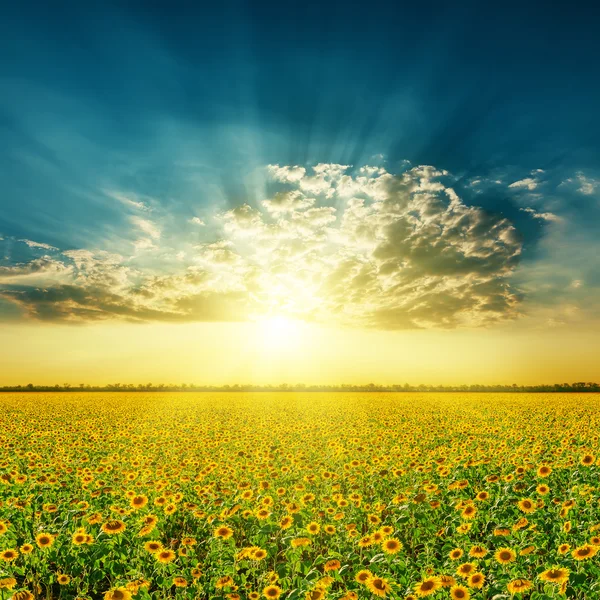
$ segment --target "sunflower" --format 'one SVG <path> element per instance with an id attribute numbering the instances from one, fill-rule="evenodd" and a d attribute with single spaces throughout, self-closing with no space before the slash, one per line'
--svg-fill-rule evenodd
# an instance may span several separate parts
<path id="1" fill-rule="evenodd" d="M 27 590 L 23 590 L 14 593 L 11 598 L 11 600 L 35 600 L 35 598 L 33 594 Z"/>
<path id="2" fill-rule="evenodd" d="M 395 554 L 402 550 L 403 545 L 400 541 L 395 538 L 390 538 L 383 541 L 381 545 L 383 551 L 387 554 Z"/>
<path id="3" fill-rule="evenodd" d="M 154 554 L 157 561 L 161 563 L 166 564 L 172 562 L 176 557 L 175 552 L 166 549 L 162 549 Z"/>
<path id="4" fill-rule="evenodd" d="M 329 587 L 335 580 L 334 578 L 328 575 L 325 575 L 318 580 L 315 585 L 317 587 L 325 589 Z"/>
<path id="5" fill-rule="evenodd" d="M 583 544 L 585 545 L 575 548 L 571 553 L 574 558 L 579 561 L 588 559 L 593 557 L 598 553 L 599 547 L 588 544 Z"/>
<path id="6" fill-rule="evenodd" d="M 456 560 L 460 559 L 463 555 L 464 554 L 463 550 L 459 548 L 455 548 L 450 551 L 448 555 L 451 560 Z"/>
<path id="7" fill-rule="evenodd" d="M 32 544 L 26 543 L 21 546 L 20 549 L 21 554 L 29 554 L 33 551 L 34 547 Z"/>
<path id="8" fill-rule="evenodd" d="M 477 572 L 469 576 L 467 580 L 467 584 L 471 587 L 477 589 L 481 589 L 485 582 L 485 574 Z"/>
<path id="9" fill-rule="evenodd" d="M 448 575 L 441 575 L 439 576 L 442 587 L 451 587 L 455 585 L 456 584 L 456 580 L 452 576 Z"/>
<path id="10" fill-rule="evenodd" d="M 372 546 L 374 542 L 373 541 L 372 537 L 370 535 L 366 535 L 359 539 L 358 544 L 358 546 L 362 548 Z"/>
<path id="11" fill-rule="evenodd" d="M 362 584 L 366 584 L 367 582 L 373 575 L 370 570 L 363 569 L 365 570 L 360 570 L 355 576 L 355 581 Z"/>
<path id="12" fill-rule="evenodd" d="M 306 529 L 309 534 L 313 535 L 317 534 L 320 530 L 320 525 L 317 523 L 313 521 L 306 526 Z"/>
<path id="13" fill-rule="evenodd" d="M 65 585 L 69 584 L 71 580 L 70 576 L 69 576 L 65 574 L 59 574 L 57 577 L 57 581 L 59 585 Z"/>
<path id="14" fill-rule="evenodd" d="M 433 594 L 442 587 L 441 581 L 439 577 L 432 576 L 434 577 L 429 577 L 416 584 L 414 587 L 415 594 L 419 597 L 425 597 Z"/>
<path id="15" fill-rule="evenodd" d="M 201 569 L 196 567 L 191 570 L 191 575 L 193 579 L 197 579 L 201 577 L 202 573 Z"/>
<path id="16" fill-rule="evenodd" d="M 555 583 L 559 585 L 568 580 L 570 572 L 567 568 L 554 567 L 543 572 L 538 577 L 543 581 Z"/>
<path id="17" fill-rule="evenodd" d="M 550 489 L 546 484 L 539 484 L 536 488 L 537 493 L 541 495 L 545 495 L 549 493 Z"/>
<path id="18" fill-rule="evenodd" d="M 367 580 L 366 586 L 375 596 L 384 597 L 391 591 L 391 587 L 385 579 L 381 577 L 372 577 Z"/>
<path id="19" fill-rule="evenodd" d="M 229 576 L 221 576 L 215 583 L 215 587 L 218 589 L 229 587 L 233 585 L 233 579 Z"/>
<path id="20" fill-rule="evenodd" d="M 103 524 L 101 528 L 103 532 L 109 535 L 113 535 L 122 533 L 126 528 L 126 526 L 124 522 L 120 520 L 110 520 Z"/>
<path id="21" fill-rule="evenodd" d="M 293 519 L 290 515 L 283 517 L 279 523 L 281 529 L 288 529 L 293 523 Z"/>
<path id="22" fill-rule="evenodd" d="M 516 558 L 516 553 L 512 549 L 508 548 L 501 548 L 496 551 L 495 556 L 496 560 L 501 564 L 507 564 L 513 562 Z"/>
<path id="23" fill-rule="evenodd" d="M 260 598 L 260 594 L 258 592 L 254 591 L 253 591 L 248 594 L 248 599 L 251 600 L 257 600 Z"/>
<path id="24" fill-rule="evenodd" d="M 181 544 L 184 546 L 193 546 L 197 544 L 197 540 L 195 538 L 191 537 L 185 537 L 181 540 Z"/>
<path id="25" fill-rule="evenodd" d="M 173 578 L 173 584 L 175 587 L 179 587 L 183 588 L 188 586 L 188 582 L 185 578 L 180 576 L 177 576 Z"/>
<path id="26" fill-rule="evenodd" d="M 221 526 L 216 529 L 215 529 L 213 533 L 214 537 L 218 538 L 227 539 L 231 538 L 233 534 L 233 530 L 230 528 L 226 526 Z"/>
<path id="27" fill-rule="evenodd" d="M 123 587 L 119 587 L 108 591 L 104 594 L 104 600 L 131 600 L 132 596 L 131 592 L 127 588 Z"/>
<path id="28" fill-rule="evenodd" d="M 87 537 L 88 537 L 86 533 L 82 532 L 76 532 L 72 537 L 72 543 L 75 545 L 81 545 L 86 543 Z"/>
<path id="29" fill-rule="evenodd" d="M 251 559 L 256 561 L 260 561 L 266 558 L 267 556 L 267 551 L 261 548 L 256 547 L 258 548 L 254 548 L 250 556 Z"/>
<path id="30" fill-rule="evenodd" d="M 465 587 L 461 585 L 455 585 L 450 588 L 450 597 L 454 600 L 470 600 L 470 591 Z"/>
<path id="31" fill-rule="evenodd" d="M 559 546 L 557 551 L 558 551 L 559 554 L 563 555 L 569 552 L 571 548 L 570 544 L 569 544 L 564 543 Z"/>
<path id="32" fill-rule="evenodd" d="M 8 524 L 2 521 L 0 521 L 0 535 L 2 535 L 8 531 Z"/>
<path id="33" fill-rule="evenodd" d="M 331 571 L 336 571 L 340 569 L 341 568 L 341 564 L 339 560 L 333 559 L 328 561 L 327 561 L 324 566 L 324 571 L 328 572 Z"/>
<path id="34" fill-rule="evenodd" d="M 35 540 L 37 545 L 42 549 L 51 547 L 54 542 L 54 538 L 51 534 L 41 533 L 36 536 Z"/>
<path id="35" fill-rule="evenodd" d="M 504 528 L 498 528 L 493 530 L 493 535 L 497 537 L 502 537 L 509 536 L 511 532 L 510 529 Z"/>
<path id="36" fill-rule="evenodd" d="M 162 550 L 162 545 L 160 542 L 156 541 L 149 541 L 144 544 L 144 549 L 149 552 L 154 554 Z"/>
<path id="37" fill-rule="evenodd" d="M 532 553 L 536 550 L 536 547 L 534 545 L 530 545 L 528 546 L 527 546 L 521 550 L 520 549 L 519 555 L 522 556 L 528 555 Z"/>
<path id="38" fill-rule="evenodd" d="M 96 524 L 101 522 L 102 521 L 102 517 L 101 513 L 94 513 L 87 518 L 87 522 L 90 524 Z"/>
<path id="39" fill-rule="evenodd" d="M 516 579 L 507 584 L 507 589 L 511 594 L 520 593 L 528 590 L 532 588 L 532 584 L 529 580 L 523 579 Z"/>
<path id="40" fill-rule="evenodd" d="M 467 519 L 474 519 L 477 512 L 477 508 L 475 506 L 471 505 L 467 505 L 464 509 L 461 514 L 462 518 Z"/>
<path id="41" fill-rule="evenodd" d="M 269 585 L 262 590 L 262 595 L 269 600 L 277 599 L 282 594 L 282 590 L 279 586 L 275 585 Z"/>
<path id="42" fill-rule="evenodd" d="M 563 531 L 567 533 L 569 533 L 571 530 L 572 526 L 571 521 L 566 521 L 563 525 Z"/>
<path id="43" fill-rule="evenodd" d="M 552 472 L 552 468 L 547 465 L 543 465 L 538 468 L 537 473 L 538 477 L 548 477 Z"/>
<path id="44" fill-rule="evenodd" d="M 589 543 L 592 545 L 596 546 L 600 546 L 600 537 L 598 536 L 594 536 L 590 539 Z"/>
<path id="45" fill-rule="evenodd" d="M 291 540 L 291 546 L 295 548 L 300 547 L 307 546 L 311 544 L 311 540 L 309 538 L 301 537 L 300 538 L 296 538 Z"/>
<path id="46" fill-rule="evenodd" d="M 312 590 L 307 591 L 305 595 L 305 600 L 322 600 L 325 596 L 326 592 L 324 589 L 320 588 L 316 588 Z"/>
<path id="47" fill-rule="evenodd" d="M 134 495 L 130 500 L 130 506 L 136 510 L 140 509 L 144 507 L 148 504 L 148 500 L 147 496 L 146 496 L 142 494 L 138 495 Z"/>
<path id="48" fill-rule="evenodd" d="M 481 545 L 476 545 L 471 548 L 469 552 L 469 556 L 476 558 L 482 558 L 488 554 L 488 552 L 487 548 Z"/>
<path id="49" fill-rule="evenodd" d="M 518 508 L 523 512 L 529 514 L 535 512 L 536 508 L 536 504 L 530 499 L 526 498 L 525 499 L 521 499 L 517 504 Z"/>
<path id="50" fill-rule="evenodd" d="M 6 577 L 1 579 L 0 580 L 0 589 L 6 589 L 11 590 L 16 586 L 17 582 L 15 578 L 11 577 Z"/>
<path id="51" fill-rule="evenodd" d="M 475 563 L 471 563 L 467 562 L 462 564 L 457 568 L 456 573 L 460 576 L 466 578 L 471 574 L 476 571 L 477 567 Z"/>
<path id="52" fill-rule="evenodd" d="M 16 549 L 8 549 L 1 552 L 0 553 L 0 560 L 2 560 L 6 562 L 12 562 L 18 557 L 19 553 Z"/>
<path id="53" fill-rule="evenodd" d="M 590 466 L 595 463 L 595 459 L 594 455 L 590 454 L 585 454 L 581 457 L 580 462 L 580 464 L 584 466 Z"/>

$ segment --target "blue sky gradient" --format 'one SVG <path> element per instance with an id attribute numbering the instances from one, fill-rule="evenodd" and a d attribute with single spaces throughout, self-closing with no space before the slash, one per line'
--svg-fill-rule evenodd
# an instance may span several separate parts
<path id="1" fill-rule="evenodd" d="M 600 285 L 598 223 L 600 216 L 600 81 L 596 75 L 600 49 L 597 33 L 599 8 L 531 3 L 489 6 L 479 2 L 410 4 L 393 2 L 345 3 L 218 2 L 212 3 L 104 2 L 92 6 L 79 2 L 36 3 L 24 1 L 3 8 L 0 35 L 0 263 L 7 269 L 68 250 L 95 249 L 129 255 L 138 229 L 131 219 L 150 219 L 173 250 L 221 239 L 213 225 L 215 216 L 246 203 L 253 208 L 286 186 L 265 176 L 267 164 L 313 166 L 320 163 L 351 165 L 351 173 L 368 164 L 398 175 L 419 164 L 449 171 L 444 184 L 455 189 L 464 203 L 508 218 L 524 243 L 513 279 L 532 311 L 553 306 L 561 315 L 547 317 L 563 323 L 562 306 L 577 306 L 596 318 Z M 172 273 L 178 262 L 165 251 L 143 259 L 158 274 Z M 0 300 L 0 315 L 9 320 L 21 318 L 22 312 L 7 298 Z M 24 239 L 53 247 L 30 246 Z M 207 227 L 190 222 L 197 216 Z"/>

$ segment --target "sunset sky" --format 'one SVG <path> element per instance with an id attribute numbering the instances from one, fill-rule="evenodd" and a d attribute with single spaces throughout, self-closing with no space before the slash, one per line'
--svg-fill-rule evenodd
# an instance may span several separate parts
<path id="1" fill-rule="evenodd" d="M 159 3 L 147 2 L 23 2 L 3 8 L 0 38 L 0 385 L 35 383 L 337 383 L 545 383 L 600 380 L 600 81 L 598 76 L 597 14 L 527 2 L 498 12 L 477 2 L 410 4 L 396 2 L 287 4 L 278 2 Z"/>

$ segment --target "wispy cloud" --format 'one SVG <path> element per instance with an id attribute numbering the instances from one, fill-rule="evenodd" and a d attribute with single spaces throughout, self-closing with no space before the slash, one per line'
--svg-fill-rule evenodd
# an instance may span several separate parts
<path id="1" fill-rule="evenodd" d="M 36 249 L 41 249 L 55 251 L 59 249 L 46 243 L 34 241 L 27 239 L 20 239 L 19 241 L 24 243 L 31 248 Z"/>
<path id="2" fill-rule="evenodd" d="M 147 203 L 143 201 L 135 194 L 126 194 L 118 191 L 112 190 L 105 190 L 105 194 L 110 197 L 128 207 L 142 211 L 147 212 L 151 211 L 153 209 Z"/>
<path id="3" fill-rule="evenodd" d="M 562 221 L 562 218 L 550 212 L 539 212 L 532 208 L 527 207 L 525 208 L 520 208 L 521 211 L 530 214 L 533 218 L 546 221 L 553 222 L 557 223 Z"/>
<path id="4" fill-rule="evenodd" d="M 133 224 L 144 232 L 152 238 L 157 239 L 161 238 L 161 231 L 159 227 L 152 221 L 135 216 L 132 216 L 130 219 Z"/>

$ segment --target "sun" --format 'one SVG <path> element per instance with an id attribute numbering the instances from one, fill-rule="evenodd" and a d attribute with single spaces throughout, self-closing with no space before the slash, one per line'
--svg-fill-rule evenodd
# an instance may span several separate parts
<path id="1" fill-rule="evenodd" d="M 268 349 L 279 349 L 292 348 L 298 345 L 302 336 L 302 322 L 280 315 L 270 315 L 258 319 L 257 322 L 260 338 L 263 346 Z"/>

